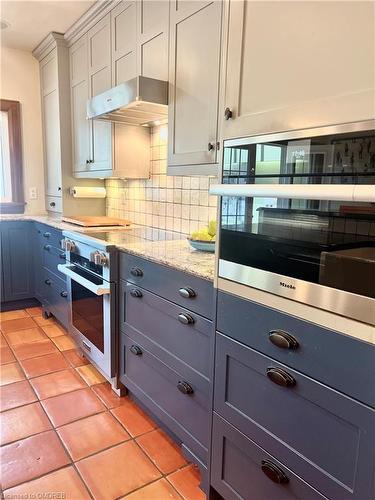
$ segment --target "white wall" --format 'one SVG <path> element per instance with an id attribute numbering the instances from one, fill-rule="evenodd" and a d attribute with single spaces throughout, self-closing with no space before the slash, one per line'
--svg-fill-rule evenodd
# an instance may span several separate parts
<path id="1" fill-rule="evenodd" d="M 26 204 L 24 213 L 35 214 L 44 212 L 44 178 L 41 112 L 39 71 L 39 64 L 30 52 L 2 47 L 0 55 L 1 63 L 0 98 L 19 101 L 21 105 L 22 131 L 23 157 L 23 168 L 24 190 Z M 29 199 L 29 187 L 38 187 L 38 199 L 34 200 Z"/>

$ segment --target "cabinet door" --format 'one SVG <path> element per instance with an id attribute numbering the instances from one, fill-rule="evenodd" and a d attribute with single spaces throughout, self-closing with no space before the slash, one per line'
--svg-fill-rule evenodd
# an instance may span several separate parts
<path id="1" fill-rule="evenodd" d="M 88 32 L 89 78 L 89 95 L 92 97 L 105 91 L 111 88 L 111 44 L 110 21 L 110 13 L 100 21 Z M 91 154 L 90 171 L 95 171 L 100 177 L 102 172 L 104 177 L 112 167 L 112 124 L 100 121 L 92 120 L 92 125 L 90 138 L 91 146 Z"/>
<path id="2" fill-rule="evenodd" d="M 58 81 L 57 64 L 57 52 L 54 50 L 42 61 L 40 69 L 41 79 L 42 110 L 44 141 L 44 155 L 46 182 L 46 195 L 61 197 L 61 155 L 60 132 L 59 107 Z"/>
<path id="3" fill-rule="evenodd" d="M 4 293 L 1 298 L 2 302 L 9 301 L 19 300 L 33 297 L 33 275 L 32 271 L 33 265 L 31 241 L 31 225 L 27 222 L 1 222 L 1 236 L 2 262 L 1 264 L 4 289 Z"/>
<path id="4" fill-rule="evenodd" d="M 175 11 L 171 14 L 170 77 L 169 138 L 168 165 L 177 165 L 210 164 L 217 162 L 217 121 L 220 63 L 221 17 L 222 3 L 216 1 L 205 5 L 199 10 L 192 12 L 186 17 L 180 17 L 179 11 Z M 185 9 L 190 4 L 195 6 L 196 2 L 186 2 Z M 201 6 L 201 1 L 196 5 Z"/>
<path id="5" fill-rule="evenodd" d="M 304 128 L 374 118 L 374 86 L 370 68 L 373 68 L 374 54 L 374 12 L 375 6 L 373 2 L 297 2 L 279 1 L 261 2 L 230 0 L 227 26 L 225 91 L 223 107 L 220 111 L 223 138 L 247 136 L 254 134 Z M 227 107 L 233 112 L 233 119 L 225 120 L 224 111 Z"/>
<path id="6" fill-rule="evenodd" d="M 148 77 L 168 81 L 168 64 L 169 42 L 169 2 L 165 1 L 141 0 L 137 3 L 138 13 L 139 39 L 138 52 L 137 56 L 138 60 L 139 74 Z"/>
<path id="7" fill-rule="evenodd" d="M 115 86 L 137 76 L 137 72 L 136 43 L 137 43 L 137 22 L 136 1 L 124 1 L 111 11 L 112 48 L 112 81 Z"/>
<path id="8" fill-rule="evenodd" d="M 89 97 L 88 78 L 88 57 L 87 38 L 85 35 L 73 45 L 70 50 L 70 68 L 71 90 L 72 135 L 73 151 L 73 172 L 79 172 L 86 171 L 89 165 L 90 155 L 90 140 L 91 124 L 86 118 L 87 101 Z"/>

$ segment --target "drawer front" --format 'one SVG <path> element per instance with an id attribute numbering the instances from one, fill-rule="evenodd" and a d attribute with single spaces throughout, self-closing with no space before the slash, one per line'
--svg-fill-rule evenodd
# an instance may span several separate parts
<path id="1" fill-rule="evenodd" d="M 194 276 L 126 253 L 120 253 L 120 277 L 125 280 L 148 290 L 183 307 L 195 312 L 207 318 L 212 319 L 213 315 L 213 299 L 214 295 L 212 282 Z"/>
<path id="2" fill-rule="evenodd" d="M 314 487 L 330 498 L 343 500 L 373 498 L 373 475 L 375 468 L 375 411 L 370 408 L 327 387 L 225 336 L 218 333 L 216 347 L 215 410 L 248 436 L 276 456 Z"/>
<path id="3" fill-rule="evenodd" d="M 319 493 L 280 462 L 217 415 L 214 413 L 213 427 L 211 482 L 213 487 L 227 500 L 237 499 L 254 500 L 322 500 L 326 498 Z M 285 481 L 278 484 L 278 480 Z"/>
<path id="4" fill-rule="evenodd" d="M 217 319 L 217 329 L 224 334 L 237 340 L 338 390 L 375 408 L 375 346 L 349 337 L 339 333 L 293 317 L 275 310 L 229 294 L 218 292 Z M 298 347 L 294 349 L 279 347 L 271 342 L 270 333 L 278 330 L 291 334 L 298 343 Z"/>
<path id="5" fill-rule="evenodd" d="M 44 267 L 43 278 L 43 302 L 46 308 L 50 310 L 57 319 L 67 328 L 68 328 L 70 320 L 70 306 L 67 289 L 66 281 L 59 278 L 47 269 Z"/>
<path id="6" fill-rule="evenodd" d="M 134 386 L 145 395 L 166 413 L 177 424 L 171 430 L 179 436 L 178 430 L 185 430 L 207 449 L 209 432 L 208 403 L 208 386 L 199 386 L 186 379 L 183 375 L 173 370 L 148 351 L 134 339 L 122 334 L 122 352 L 125 374 L 122 380 L 131 390 Z M 188 383 L 193 392 L 189 394 L 181 392 L 177 387 L 182 382 Z M 138 354 L 134 353 L 135 349 L 140 349 Z"/>
<path id="7" fill-rule="evenodd" d="M 60 197 L 50 196 L 46 196 L 46 210 L 52 212 L 58 213 L 62 213 L 62 198 Z"/>
<path id="8" fill-rule="evenodd" d="M 59 277 L 65 281 L 65 277 L 57 268 L 58 264 L 63 264 L 66 262 L 65 253 L 64 251 L 58 248 L 54 247 L 48 243 L 45 243 L 42 248 L 42 260 L 43 266 L 51 271 Z"/>
<path id="9" fill-rule="evenodd" d="M 63 237 L 62 235 L 62 231 L 56 229 L 44 224 L 40 223 L 35 223 L 36 228 L 39 239 L 41 246 L 48 244 L 56 248 L 61 248 L 61 241 Z"/>
<path id="10" fill-rule="evenodd" d="M 125 322 L 144 336 L 145 347 L 169 365 L 175 357 L 190 366 L 205 377 L 209 377 L 210 349 L 210 339 L 213 334 L 213 327 L 212 322 L 201 316 L 164 299 L 144 289 L 130 283 L 126 284 L 123 283 L 121 300 L 125 303 L 124 315 L 120 319 L 120 328 L 125 329 Z"/>

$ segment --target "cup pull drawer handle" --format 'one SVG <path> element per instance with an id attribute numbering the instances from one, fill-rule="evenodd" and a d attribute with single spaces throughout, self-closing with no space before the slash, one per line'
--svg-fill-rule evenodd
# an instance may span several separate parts
<path id="1" fill-rule="evenodd" d="M 138 289 L 131 289 L 130 291 L 130 295 L 135 298 L 141 298 L 143 296 L 142 292 Z"/>
<path id="2" fill-rule="evenodd" d="M 190 395 L 194 393 L 194 390 L 188 382 L 184 381 L 179 381 L 177 385 L 178 390 L 182 393 L 186 395 Z"/>
<path id="3" fill-rule="evenodd" d="M 43 248 L 47 251 L 50 251 L 51 247 L 51 245 L 46 244 L 46 246 L 45 244 Z"/>
<path id="4" fill-rule="evenodd" d="M 192 289 L 188 287 L 184 287 L 179 289 L 179 294 L 184 298 L 194 298 L 196 295 L 195 291 Z"/>
<path id="5" fill-rule="evenodd" d="M 45 282 L 45 284 L 50 286 L 52 284 L 51 280 L 47 279 L 43 282 Z"/>
<path id="6" fill-rule="evenodd" d="M 129 349 L 132 353 L 133 354 L 137 356 L 143 355 L 142 354 L 142 350 L 139 346 L 135 345 L 132 345 Z"/>
<path id="7" fill-rule="evenodd" d="M 185 325 L 190 325 L 194 324 L 195 321 L 193 317 L 188 314 L 184 313 L 180 313 L 178 316 L 178 318 L 179 322 Z"/>
<path id="8" fill-rule="evenodd" d="M 60 296 L 64 298 L 67 298 L 68 296 L 68 295 L 67 291 L 62 291 L 61 293 L 60 291 Z"/>
<path id="9" fill-rule="evenodd" d="M 271 330 L 269 333 L 269 339 L 276 347 L 292 350 L 296 350 L 299 346 L 297 339 L 289 333 L 282 330 Z"/>
<path id="10" fill-rule="evenodd" d="M 271 367 L 272 368 L 267 368 L 266 373 L 267 377 L 273 382 L 278 385 L 285 387 L 290 388 L 296 385 L 296 381 L 289 373 L 284 370 L 279 368 L 275 368 Z"/>
<path id="11" fill-rule="evenodd" d="M 285 484 L 289 482 L 288 478 L 282 470 L 277 465 L 272 462 L 268 460 L 262 460 L 261 464 L 261 468 L 263 472 L 269 479 L 278 484 Z"/>
<path id="12" fill-rule="evenodd" d="M 142 269 L 135 267 L 133 268 L 131 268 L 130 272 L 133 276 L 137 277 L 141 277 L 143 276 L 143 272 Z"/>
<path id="13" fill-rule="evenodd" d="M 51 235 L 51 233 L 49 232 L 44 232 L 43 235 L 45 238 L 49 238 Z"/>

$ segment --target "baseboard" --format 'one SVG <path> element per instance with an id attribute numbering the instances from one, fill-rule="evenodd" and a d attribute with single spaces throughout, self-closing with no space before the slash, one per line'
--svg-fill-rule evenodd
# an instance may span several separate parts
<path id="1" fill-rule="evenodd" d="M 1 302 L 0 307 L 1 312 L 11 311 L 13 310 L 29 308 L 39 306 L 41 306 L 41 304 L 37 299 L 33 298 L 28 298 L 30 299 L 25 299 L 14 301 L 5 302 Z"/>

